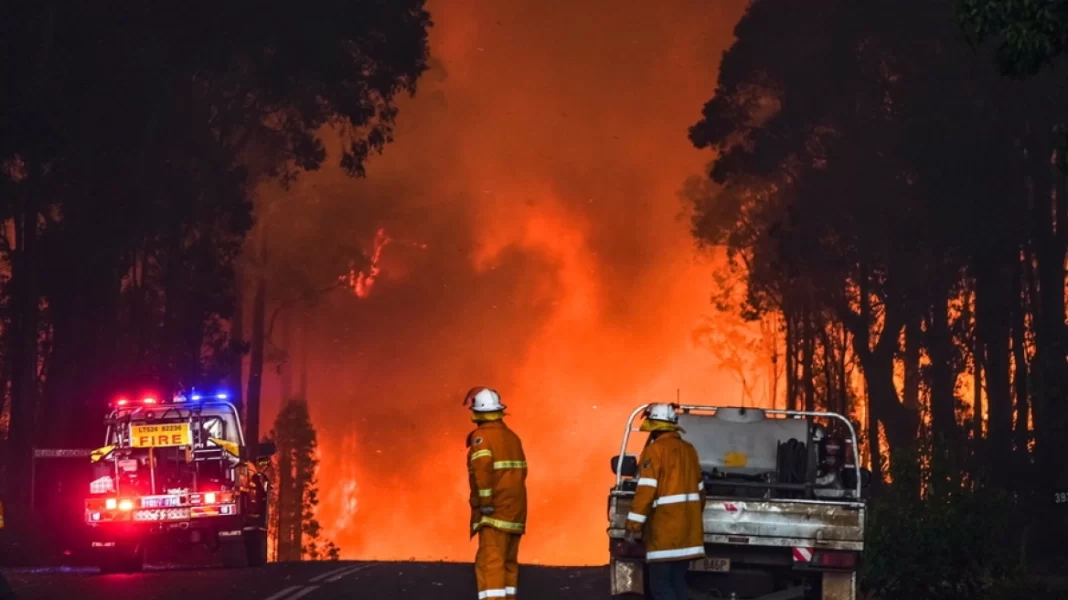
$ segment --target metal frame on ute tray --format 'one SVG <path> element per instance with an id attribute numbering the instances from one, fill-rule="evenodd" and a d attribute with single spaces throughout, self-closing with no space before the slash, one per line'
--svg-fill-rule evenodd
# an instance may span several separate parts
<path id="1" fill-rule="evenodd" d="M 769 504 L 782 503 L 802 507 L 807 505 L 814 510 L 822 506 L 839 513 L 857 511 L 856 523 L 863 529 L 865 506 L 862 497 L 864 485 L 855 429 L 848 419 L 838 413 L 818 411 L 797 411 L 753 408 L 766 416 L 805 418 L 810 424 L 812 418 L 830 419 L 843 423 L 848 431 L 852 442 L 853 471 L 856 475 L 855 486 L 846 490 L 853 498 L 818 500 L 786 499 L 761 501 Z M 628 417 L 620 450 L 614 466 L 616 481 L 609 498 L 609 510 L 619 510 L 618 504 L 633 497 L 634 491 L 623 489 L 625 460 L 631 434 L 641 430 L 633 427 L 635 419 L 651 405 L 646 403 L 635 409 Z M 634 560 L 637 556 L 622 555 L 618 558 L 613 555 L 610 571 L 613 593 L 618 593 L 617 588 L 635 592 L 643 588 L 643 564 Z M 855 600 L 857 592 L 855 568 L 842 571 L 824 571 L 822 575 L 822 600 Z M 805 597 L 805 586 L 797 586 L 758 596 L 755 600 L 793 600 Z M 860 540 L 829 544 L 822 549 L 860 552 L 863 548 L 862 532 Z M 687 415 L 693 411 L 715 413 L 721 410 L 739 408 L 730 407 L 693 405 L 675 405 Z M 791 539 L 778 539 L 774 536 L 759 536 L 757 547 L 789 546 Z M 704 518 L 706 525 L 705 544 L 730 544 L 731 536 L 709 535 L 706 528 L 709 521 L 709 507 Z M 609 525 L 610 536 L 621 527 L 617 522 Z M 776 488 L 784 486 L 770 484 L 764 485 L 752 484 L 758 487 Z M 756 504 L 744 499 L 731 504 Z M 816 531 L 816 539 L 823 533 Z M 799 535 L 798 530 L 791 535 Z"/>
<path id="2" fill-rule="evenodd" d="M 851 422 L 841 414 L 829 412 L 813 411 L 795 411 L 780 409 L 765 409 L 755 408 L 766 415 L 792 417 L 801 417 L 832 418 L 845 424 L 849 431 L 853 441 L 852 448 L 854 467 L 856 474 L 855 499 L 859 500 L 862 496 L 862 480 L 856 432 Z M 622 483 L 622 467 L 631 432 L 640 432 L 640 429 L 634 429 L 632 425 L 636 417 L 648 408 L 652 404 L 643 404 L 632 412 L 627 420 L 616 468 L 616 480 L 613 491 L 618 490 Z M 687 412 L 695 410 L 715 412 L 729 407 L 694 405 L 678 405 L 679 410 Z"/>

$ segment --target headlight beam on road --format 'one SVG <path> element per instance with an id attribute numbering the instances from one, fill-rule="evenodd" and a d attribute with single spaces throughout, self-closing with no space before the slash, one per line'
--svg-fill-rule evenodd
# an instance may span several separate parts
<path id="1" fill-rule="evenodd" d="M 281 591 L 265 599 L 266 600 L 296 600 L 305 596 L 313 592 L 318 589 L 318 586 L 313 585 L 309 586 L 292 586 Z"/>

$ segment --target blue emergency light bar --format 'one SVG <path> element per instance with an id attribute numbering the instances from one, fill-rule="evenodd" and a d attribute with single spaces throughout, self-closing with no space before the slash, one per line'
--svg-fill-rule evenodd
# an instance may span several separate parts
<path id="1" fill-rule="evenodd" d="M 140 397 L 120 396 L 114 400 L 113 405 L 117 407 L 152 405 L 160 404 L 160 402 L 155 394 L 146 394 Z M 194 391 L 188 398 L 183 394 L 179 393 L 174 395 L 171 401 L 174 403 L 184 403 L 188 400 L 197 401 L 208 399 L 228 400 L 230 396 L 227 391 L 217 391 L 215 394 L 203 395 Z"/>
<path id="2" fill-rule="evenodd" d="M 194 392 L 189 398 L 194 401 L 199 401 L 208 398 L 213 397 L 220 400 L 227 400 L 229 397 L 229 393 L 220 391 L 212 396 L 207 396 Z"/>

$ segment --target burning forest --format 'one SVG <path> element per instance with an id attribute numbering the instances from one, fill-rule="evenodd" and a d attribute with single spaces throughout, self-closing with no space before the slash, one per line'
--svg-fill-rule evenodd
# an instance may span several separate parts
<path id="1" fill-rule="evenodd" d="M 264 203 L 301 207 L 311 215 L 293 216 L 295 208 L 278 208 L 284 219 L 320 219 L 314 227 L 281 223 L 272 231 L 272 248 L 308 250 L 302 261 L 357 244 L 367 262 L 348 266 L 345 282 L 352 294 L 329 293 L 300 315 L 291 311 L 293 336 L 286 369 L 299 371 L 306 354 L 307 394 L 323 448 L 321 479 L 338 483 L 322 491 L 319 519 L 346 556 L 468 560 L 473 549 L 460 520 L 412 515 L 466 514 L 463 440 L 472 427 L 459 401 L 471 385 L 491 385 L 500 390 L 531 457 L 531 529 L 523 553 L 542 564 L 602 564 L 606 558 L 602 524 L 590 515 L 603 513 L 603 491 L 611 484 L 608 461 L 632 406 L 653 400 L 695 399 L 737 402 L 742 396 L 737 378 L 693 338 L 704 318 L 713 315 L 713 257 L 697 251 L 680 194 L 687 177 L 700 176 L 708 158 L 681 139 L 715 80 L 717 55 L 729 45 L 731 24 L 744 4 L 724 5 L 719 19 L 686 25 L 687 1 L 646 13 L 654 26 L 643 20 L 642 10 L 591 2 L 563 19 L 560 5 L 463 2 L 432 6 L 431 65 L 415 97 L 400 104 L 395 143 L 367 163 L 367 179 L 352 182 L 341 170 L 304 174 L 285 191 L 272 185 L 260 189 Z M 264 420 L 293 388 L 269 376 L 263 406 Z M 530 54 L 545 28 L 569 25 L 544 53 Z M 584 24 L 606 19 L 603 35 L 591 38 Z M 560 482 L 600 481 L 579 493 Z M 741 321 L 736 315 L 715 315 L 721 321 Z M 419 527 L 419 535 L 396 534 Z"/>
<path id="2" fill-rule="evenodd" d="M 768 592 L 808 597 L 962 600 L 1016 597 L 1062 565 L 1068 501 L 1068 361 L 1068 171 L 1063 58 L 1068 20 L 1061 12 L 991 0 L 907 0 L 884 6 L 834 0 L 668 0 L 664 2 L 429 0 L 185 4 L 169 8 L 88 0 L 74 4 L 16 1 L 0 7 L 0 359 L 1 559 L 67 563 L 84 550 L 102 571 L 141 571 L 149 537 L 165 532 L 273 577 L 289 567 L 266 561 L 470 561 L 481 541 L 469 534 L 496 517 L 473 465 L 494 453 L 477 447 L 463 394 L 476 385 L 499 390 L 524 454 L 483 464 L 528 473 L 529 512 L 519 560 L 525 565 L 603 566 L 644 574 L 657 502 L 687 504 L 695 540 L 682 550 L 690 578 L 748 569 L 752 546 L 779 554 Z M 608 459 L 619 451 L 625 416 L 639 404 L 679 402 L 727 406 L 721 423 L 692 435 L 702 449 L 693 487 L 663 493 L 644 458 L 616 483 Z M 345 566 L 264 596 L 291 599 L 313 595 L 366 566 Z M 697 417 L 659 406 L 661 417 L 627 451 Z M 796 535 L 734 535 L 769 511 Z M 765 418 L 747 407 L 783 409 L 761 435 L 719 435 Z M 832 411 L 842 426 L 818 430 L 815 411 Z M 512 537 L 523 525 L 503 518 L 488 527 Z M 514 596 L 514 580 L 478 593 Z"/>

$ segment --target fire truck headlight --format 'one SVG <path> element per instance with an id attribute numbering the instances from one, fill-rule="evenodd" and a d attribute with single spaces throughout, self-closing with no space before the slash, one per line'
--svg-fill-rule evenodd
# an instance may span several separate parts
<path id="1" fill-rule="evenodd" d="M 118 506 L 120 510 L 125 511 L 129 511 L 133 509 L 133 502 L 128 499 L 124 499 L 119 502 Z"/>
<path id="2" fill-rule="evenodd" d="M 91 520 L 94 521 L 99 521 L 100 519 L 100 514 L 99 512 L 95 512 L 91 514 Z"/>
<path id="3" fill-rule="evenodd" d="M 214 504 L 216 501 L 216 494 L 213 492 L 209 492 L 204 495 L 204 500 L 205 504 Z"/>
<path id="4" fill-rule="evenodd" d="M 106 501 L 106 509 L 111 510 L 113 510 L 117 508 L 117 500 L 114 498 L 108 498 Z"/>

